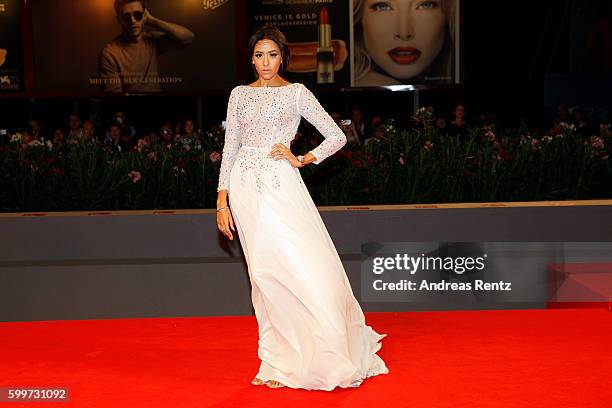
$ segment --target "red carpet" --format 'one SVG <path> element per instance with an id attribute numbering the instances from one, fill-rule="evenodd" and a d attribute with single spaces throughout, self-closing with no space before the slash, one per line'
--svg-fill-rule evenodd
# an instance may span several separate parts
<path id="1" fill-rule="evenodd" d="M 367 320 L 379 333 L 387 333 L 380 353 L 391 373 L 367 379 L 358 389 L 337 389 L 331 392 L 268 388 L 249 384 L 259 364 L 256 352 L 257 330 L 255 317 L 170 318 L 0 323 L 0 386 L 69 386 L 71 400 L 68 404 L 52 403 L 0 403 L 6 407 L 59 406 L 90 407 L 173 407 L 415 407 L 611 407 L 610 368 L 612 364 L 612 313 L 605 309 L 581 310 L 543 310 L 381 313 L 366 313 Z"/>

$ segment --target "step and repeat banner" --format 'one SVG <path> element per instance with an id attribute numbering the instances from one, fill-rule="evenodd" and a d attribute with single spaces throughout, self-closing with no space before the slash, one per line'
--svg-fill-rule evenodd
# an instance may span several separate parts
<path id="1" fill-rule="evenodd" d="M 23 90 L 23 75 L 24 69 L 23 48 L 21 26 L 21 2 L 18 0 L 0 0 L 0 92 L 18 92 Z"/>
<path id="2" fill-rule="evenodd" d="M 168 0 L 126 1 L 40 0 L 32 3 L 35 64 L 38 90 L 63 92 L 67 91 L 86 92 L 94 91 L 135 93 L 168 91 L 173 92 L 215 89 L 225 89 L 235 84 L 236 72 L 235 1 Z"/>

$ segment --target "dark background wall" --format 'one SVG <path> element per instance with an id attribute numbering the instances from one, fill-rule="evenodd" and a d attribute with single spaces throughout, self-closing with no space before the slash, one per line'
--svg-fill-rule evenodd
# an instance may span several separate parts
<path id="1" fill-rule="evenodd" d="M 569 88 L 567 100 L 571 103 L 573 82 L 566 78 L 590 78 L 592 71 L 602 69 L 588 63 L 588 54 L 575 51 L 586 47 L 585 31 L 599 15 L 610 20 L 608 0 L 545 0 L 523 4 L 506 1 L 464 0 L 462 13 L 464 21 L 462 37 L 463 49 L 463 86 L 422 91 L 420 97 L 421 105 L 433 105 L 441 115 L 448 114 L 456 101 L 466 101 L 469 116 L 477 113 L 495 114 L 503 126 L 516 127 L 523 119 L 532 127 L 546 127 L 546 118 L 552 114 L 553 106 L 544 107 L 545 101 L 550 105 L 558 101 L 553 98 L 546 99 L 545 84 L 548 77 L 561 75 L 561 85 Z M 126 102 L 101 98 L 103 103 L 111 104 L 110 111 L 119 103 L 128 112 L 138 109 L 148 113 L 144 119 L 174 117 L 175 110 L 186 111 L 191 116 L 197 105 L 197 98 L 201 97 L 203 125 L 216 123 L 223 119 L 228 91 L 200 92 L 196 95 L 171 95 L 154 98 L 129 98 Z M 64 125 L 68 111 L 62 108 L 64 115 L 58 119 L 57 107 L 66 106 L 87 113 L 90 109 L 88 99 L 54 95 L 45 98 L 26 96 L 0 97 L 0 121 L 3 127 L 22 127 L 30 116 L 49 115 L 48 121 L 58 121 Z M 347 111 L 354 105 L 363 107 L 368 115 L 383 111 L 402 120 L 409 119 L 413 109 L 411 92 L 346 91 L 321 95 L 323 102 L 331 109 Z M 237 67 L 236 84 L 250 81 L 246 67 Z M 594 104 L 602 104 L 601 97 L 593 95 Z M 611 109 L 608 101 L 603 108 L 606 113 Z M 237 19 L 244 9 L 237 6 Z M 609 81 L 610 71 L 604 77 Z"/>
<path id="2" fill-rule="evenodd" d="M 12 233 L 0 235 L 0 321 L 235 315 L 252 315 L 249 281 L 246 263 L 238 240 L 228 241 L 216 230 L 214 210 L 198 210 L 166 214 L 121 214 L 88 216 L 87 212 L 34 217 L 0 216 L 0 230 Z M 612 237 L 612 206 L 594 204 L 566 206 L 518 206 L 506 208 L 391 208 L 382 206 L 356 210 L 321 209 L 321 215 L 342 261 L 354 293 L 365 311 L 466 310 L 544 308 L 547 300 L 547 269 L 537 259 L 545 259 L 549 262 L 609 263 Z M 577 249 L 572 243 L 558 258 L 543 258 L 531 249 L 520 252 L 521 256 L 511 256 L 475 275 L 466 273 L 465 278 L 495 282 L 503 269 L 504 280 L 512 282 L 513 291 L 480 293 L 470 290 L 455 297 L 451 291 L 444 294 L 435 292 L 423 296 L 407 292 L 398 299 L 391 295 L 376 295 L 362 286 L 373 276 L 362 271 L 364 260 L 363 243 L 371 243 L 370 248 L 378 248 L 380 243 L 444 243 L 534 243 L 533 250 L 540 248 L 538 242 L 585 243 Z M 580 301 L 607 302 L 609 297 L 603 284 L 596 292 L 583 291 Z M 436 273 L 416 276 L 436 282 Z M 404 253 L 412 247 L 402 244 L 396 253 Z M 572 280 L 568 271 L 558 284 Z M 481 256 L 483 252 L 462 252 L 471 256 Z"/>

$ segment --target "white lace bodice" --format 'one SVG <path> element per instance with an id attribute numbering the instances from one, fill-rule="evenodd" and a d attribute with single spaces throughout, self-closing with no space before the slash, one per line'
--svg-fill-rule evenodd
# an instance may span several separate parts
<path id="1" fill-rule="evenodd" d="M 289 147 L 295 136 L 302 116 L 309 122 L 322 134 L 325 140 L 309 152 L 317 158 L 313 163 L 318 164 L 344 146 L 347 140 L 344 133 L 325 110 L 310 90 L 301 83 L 293 83 L 285 86 L 275 87 L 253 87 L 245 85 L 237 86 L 231 91 L 227 109 L 225 139 L 217 191 L 228 188 L 228 178 L 240 147 L 244 146 L 271 149 L 274 144 L 281 143 Z"/>

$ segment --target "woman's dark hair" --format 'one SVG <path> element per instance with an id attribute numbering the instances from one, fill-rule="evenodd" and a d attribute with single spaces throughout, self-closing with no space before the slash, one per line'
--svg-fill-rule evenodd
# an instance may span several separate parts
<path id="1" fill-rule="evenodd" d="M 290 51 L 286 37 L 278 28 L 270 25 L 266 25 L 259 28 L 250 38 L 248 45 L 249 58 L 253 56 L 255 47 L 258 42 L 265 39 L 271 40 L 275 42 L 279 48 L 281 53 L 282 62 L 279 68 L 279 74 L 282 74 L 289 63 L 290 57 Z M 252 63 L 249 61 L 249 65 L 256 71 Z"/>

